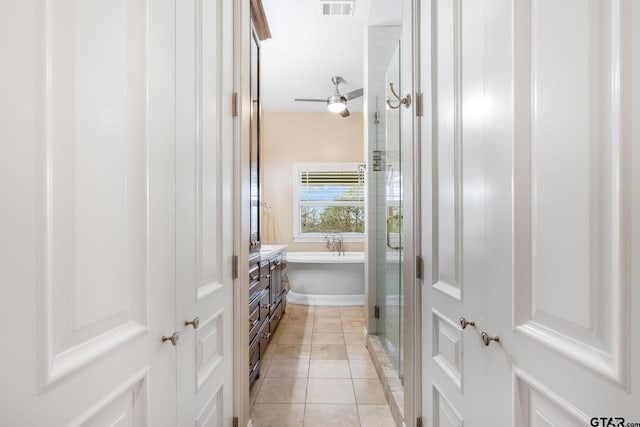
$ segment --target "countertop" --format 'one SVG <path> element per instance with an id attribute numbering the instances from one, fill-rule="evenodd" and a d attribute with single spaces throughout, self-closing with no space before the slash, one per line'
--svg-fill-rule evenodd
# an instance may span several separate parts
<path id="1" fill-rule="evenodd" d="M 261 246 L 260 255 L 261 259 L 266 259 L 286 249 L 287 245 L 263 245 Z"/>

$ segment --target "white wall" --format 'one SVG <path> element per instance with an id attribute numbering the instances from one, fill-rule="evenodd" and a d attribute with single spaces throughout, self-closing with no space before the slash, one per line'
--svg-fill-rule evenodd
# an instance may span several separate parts
<path id="1" fill-rule="evenodd" d="M 348 162 L 363 163 L 364 155 L 363 114 L 353 112 L 347 119 L 333 113 L 297 113 L 263 112 L 263 137 L 261 150 L 262 222 L 262 244 L 286 244 L 289 251 L 304 251 L 325 250 L 325 242 L 311 243 L 293 242 L 293 166 L 295 162 Z M 363 243 L 346 243 L 346 250 L 363 251 Z"/>

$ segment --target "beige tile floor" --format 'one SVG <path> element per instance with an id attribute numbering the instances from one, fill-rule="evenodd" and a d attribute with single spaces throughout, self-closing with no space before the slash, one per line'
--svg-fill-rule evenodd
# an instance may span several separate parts
<path id="1" fill-rule="evenodd" d="M 364 345 L 364 307 L 319 307 L 288 305 L 286 313 L 264 356 L 260 377 L 251 388 L 251 419 L 254 427 L 326 426 L 335 427 L 396 427 L 384 395 L 383 390 L 367 350 Z"/>

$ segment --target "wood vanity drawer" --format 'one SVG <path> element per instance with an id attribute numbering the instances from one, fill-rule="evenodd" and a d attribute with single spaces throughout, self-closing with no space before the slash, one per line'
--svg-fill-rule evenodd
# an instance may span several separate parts
<path id="1" fill-rule="evenodd" d="M 265 283 L 264 287 L 265 287 L 269 286 L 270 272 L 270 263 L 267 261 L 262 261 L 260 265 L 260 281 Z"/>
<path id="2" fill-rule="evenodd" d="M 250 266 L 249 275 L 249 301 L 253 301 L 253 300 L 261 289 L 260 276 L 260 268 L 258 262 Z"/>
<path id="3" fill-rule="evenodd" d="M 250 384 L 259 376 L 261 364 L 260 355 L 261 357 L 260 346 L 260 340 L 256 340 L 250 347 L 249 370 L 249 374 Z"/>
<path id="4" fill-rule="evenodd" d="M 249 285 L 249 300 L 250 302 L 254 300 L 258 295 L 259 293 L 263 288 L 260 281 L 256 280 L 257 281 L 250 282 Z"/>
<path id="5" fill-rule="evenodd" d="M 283 314 L 282 310 L 282 306 L 280 303 L 273 312 L 270 321 L 270 333 L 273 335 L 281 319 Z"/>
<path id="6" fill-rule="evenodd" d="M 261 295 L 260 298 L 259 306 L 260 320 L 265 319 L 269 316 L 271 307 L 270 300 L 270 293 L 268 289 L 265 289 Z"/>
<path id="7" fill-rule="evenodd" d="M 266 322 L 260 336 L 260 351 L 261 357 L 265 352 L 268 347 L 270 341 L 272 336 L 272 334 L 270 330 L 269 322 Z"/>
<path id="8" fill-rule="evenodd" d="M 249 269 L 249 282 L 259 280 L 260 272 L 260 267 L 258 263 L 254 263 L 256 264 L 251 265 Z"/>
<path id="9" fill-rule="evenodd" d="M 249 342 L 251 343 L 254 338 L 257 334 L 260 328 L 261 324 L 259 316 L 259 312 L 260 312 L 259 308 L 256 308 L 253 313 L 251 313 L 249 321 Z"/>
<path id="10" fill-rule="evenodd" d="M 259 293 L 255 293 L 253 298 L 251 298 L 249 305 L 250 321 L 251 319 L 251 315 L 259 306 L 262 296 L 263 295 Z"/>

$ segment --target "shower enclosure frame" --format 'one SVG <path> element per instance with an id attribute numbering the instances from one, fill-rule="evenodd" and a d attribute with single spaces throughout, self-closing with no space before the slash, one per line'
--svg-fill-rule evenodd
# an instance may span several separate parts
<path id="1" fill-rule="evenodd" d="M 403 252 L 402 278 L 404 289 L 404 320 L 402 328 L 404 339 L 404 423 L 408 426 L 415 425 L 422 420 L 422 414 L 430 412 L 427 407 L 432 402 L 422 402 L 422 368 L 423 352 L 430 351 L 431 343 L 422 343 L 422 333 L 424 321 L 422 310 L 422 290 L 425 265 L 421 256 L 421 195 L 424 191 L 421 182 L 421 161 L 420 140 L 423 111 L 431 111 L 423 99 L 420 76 L 427 76 L 431 73 L 421 73 L 421 33 L 420 28 L 421 15 L 420 2 L 413 0 L 402 0 L 403 20 L 401 39 L 401 79 L 403 83 L 401 98 L 411 94 L 412 103 L 407 107 L 403 106 L 400 109 L 402 116 L 402 162 L 404 167 L 403 178 L 403 228 L 402 232 Z M 376 334 L 376 321 L 373 310 L 377 300 L 377 291 L 371 282 L 375 283 L 376 268 L 367 258 L 365 268 L 367 317 L 366 322 L 367 333 Z M 370 129 L 367 124 L 365 130 L 367 173 L 372 173 L 372 160 L 368 145 Z M 366 247 L 368 251 L 376 247 L 372 232 L 368 229 L 366 233 Z M 374 120 L 373 112 L 365 109 L 365 124 Z M 366 207 L 370 209 L 372 200 L 367 200 Z M 365 86 L 369 79 L 365 70 Z M 425 81 L 424 87 L 429 87 L 431 82 Z M 367 213 L 367 228 L 370 217 Z M 422 48 L 428 54 L 429 49 Z"/>

